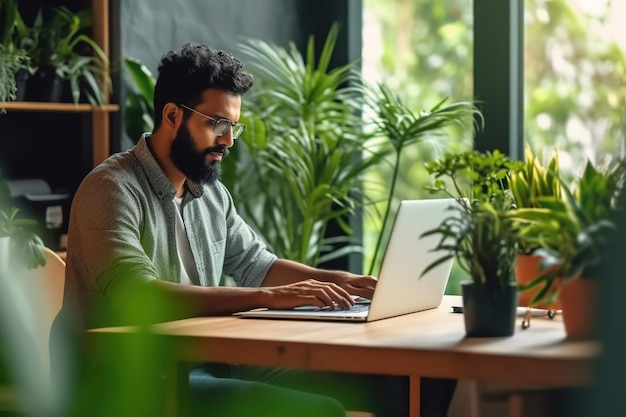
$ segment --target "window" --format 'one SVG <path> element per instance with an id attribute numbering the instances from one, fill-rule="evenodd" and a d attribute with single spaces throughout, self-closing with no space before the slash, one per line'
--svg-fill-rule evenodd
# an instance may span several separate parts
<path id="1" fill-rule="evenodd" d="M 608 155 L 623 156 L 626 127 L 626 32 L 623 27 L 623 17 L 626 13 L 626 2 L 605 0 L 526 0 L 525 5 L 524 111 L 525 117 L 525 140 L 537 152 L 543 149 L 551 150 L 558 146 L 562 172 L 571 176 L 577 174 L 587 158 L 598 164 Z"/>
<path id="2" fill-rule="evenodd" d="M 485 99 L 486 128 L 473 144 L 464 141 L 467 132 L 453 132 L 449 144 L 452 150 L 473 146 L 483 150 L 497 148 L 515 158 L 523 157 L 524 142 L 529 144 L 537 154 L 558 148 L 562 172 L 569 181 L 580 171 L 586 158 L 598 163 L 607 155 L 623 156 L 626 137 L 626 32 L 619 17 L 626 15 L 626 2 L 606 0 L 513 0 L 505 1 L 475 0 L 363 0 L 363 75 L 370 82 L 383 81 L 390 87 L 413 109 L 422 110 L 447 96 L 451 101 Z M 394 204 L 405 198 L 428 198 L 423 186 L 429 181 L 422 162 L 436 157 L 436 149 L 427 144 L 406 150 L 401 163 L 401 174 Z M 374 209 L 364 215 L 365 271 L 368 271 L 376 238 L 382 225 Z M 370 175 L 369 181 L 383 185 L 390 174 L 383 168 Z M 453 269 L 452 285 L 459 280 Z"/>
<path id="3" fill-rule="evenodd" d="M 448 102 L 471 101 L 473 94 L 472 6 L 470 0 L 363 0 L 363 76 L 370 83 L 383 82 L 401 97 L 404 103 L 417 112 L 431 108 L 443 99 L 448 98 Z M 406 148 L 400 163 L 400 169 L 393 207 L 397 208 L 400 199 L 429 198 L 425 188 L 430 180 L 423 163 L 441 155 L 442 146 L 421 144 Z M 363 237 L 365 249 L 364 271 L 369 272 L 375 245 L 381 226 L 382 220 L 379 214 L 386 207 L 382 204 L 377 207 L 369 207 L 364 213 Z M 381 167 L 369 175 L 366 190 L 369 197 L 375 200 L 386 197 L 386 179 L 391 177 L 391 167 Z M 471 148 L 470 132 L 450 131 L 447 144 L 452 149 Z M 380 188 L 380 195 L 375 192 L 376 186 Z"/>

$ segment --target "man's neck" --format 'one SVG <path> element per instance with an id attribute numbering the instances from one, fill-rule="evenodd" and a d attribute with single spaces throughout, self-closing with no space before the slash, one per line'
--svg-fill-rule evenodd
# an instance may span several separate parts
<path id="1" fill-rule="evenodd" d="M 167 177 L 176 190 L 176 197 L 183 197 L 185 190 L 185 186 L 186 176 L 174 165 L 169 156 L 169 142 L 160 140 L 156 134 L 146 135 L 146 140 L 148 148 Z"/>

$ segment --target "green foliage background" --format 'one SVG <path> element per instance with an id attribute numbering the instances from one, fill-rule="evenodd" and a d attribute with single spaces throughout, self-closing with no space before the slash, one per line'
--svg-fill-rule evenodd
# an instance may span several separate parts
<path id="1" fill-rule="evenodd" d="M 593 11 L 582 8 L 583 3 L 572 0 L 525 0 L 525 83 L 524 124 L 525 140 L 541 159 L 549 157 L 554 147 L 558 147 L 564 176 L 571 179 L 582 169 L 585 159 L 600 160 L 606 156 L 623 152 L 626 127 L 626 65 L 624 47 L 605 33 L 606 25 L 615 21 L 615 1 L 597 2 Z M 416 109 L 427 108 L 443 96 L 453 101 L 472 99 L 473 43 L 473 25 L 472 2 L 464 0 L 364 0 L 363 49 L 363 65 L 365 78 L 382 80 L 399 95 L 408 107 Z M 438 157 L 437 148 L 415 147 L 404 152 L 396 199 L 428 198 L 425 186 L 430 182 L 423 164 Z M 369 265 L 374 243 L 380 223 L 374 212 L 365 217 L 364 231 L 365 265 Z M 464 150 L 473 147 L 467 132 L 450 131 L 450 149 Z M 465 277 L 454 267 L 448 293 L 458 293 L 458 281 Z M 370 174 L 368 180 L 383 184 L 388 172 L 383 168 Z"/>
<path id="2" fill-rule="evenodd" d="M 417 111 L 429 108 L 444 97 L 452 101 L 472 100 L 472 12 L 470 2 L 434 0 L 364 0 L 363 47 L 364 77 L 383 81 L 400 96 L 407 106 Z M 406 148 L 402 156 L 400 172 L 393 206 L 397 207 L 401 199 L 431 198 L 425 187 L 431 182 L 423 163 L 440 158 L 444 148 L 454 151 L 472 149 L 471 130 L 448 129 L 449 135 L 441 137 L 442 147 L 420 146 Z M 365 265 L 370 265 L 373 248 L 382 222 L 375 206 L 364 215 L 364 231 Z M 377 200 L 385 191 L 386 178 L 390 176 L 391 168 L 383 167 L 370 172 L 367 181 L 380 184 L 380 196 L 372 190 L 371 200 Z M 455 265 L 447 292 L 459 293 L 458 283 L 466 275 Z"/>

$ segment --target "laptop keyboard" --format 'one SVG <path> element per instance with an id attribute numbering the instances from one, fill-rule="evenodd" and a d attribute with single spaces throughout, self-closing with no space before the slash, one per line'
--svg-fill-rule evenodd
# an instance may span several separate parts
<path id="1" fill-rule="evenodd" d="M 295 310 L 300 311 L 311 311 L 322 312 L 335 313 L 339 312 L 344 313 L 359 313 L 363 311 L 367 311 L 369 307 L 369 304 L 356 304 L 349 308 L 341 308 L 337 306 L 335 309 L 330 309 L 330 307 L 325 307 L 320 309 L 319 307 L 313 306 L 306 306 L 296 307 Z"/>
<path id="2" fill-rule="evenodd" d="M 338 308 L 333 311 L 339 311 L 351 313 L 359 313 L 363 311 L 367 311 L 369 308 L 369 304 L 356 304 L 349 308 Z M 327 309 L 324 311 L 332 311 L 334 310 Z"/>

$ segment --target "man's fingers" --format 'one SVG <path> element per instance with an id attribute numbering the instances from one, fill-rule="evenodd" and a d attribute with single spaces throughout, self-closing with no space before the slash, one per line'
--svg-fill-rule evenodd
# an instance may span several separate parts
<path id="1" fill-rule="evenodd" d="M 354 303 L 349 293 L 337 285 L 330 283 L 316 281 L 310 284 L 314 287 L 311 290 L 315 296 L 322 304 L 324 306 L 334 309 L 337 307 L 344 308 L 350 308 Z"/>

